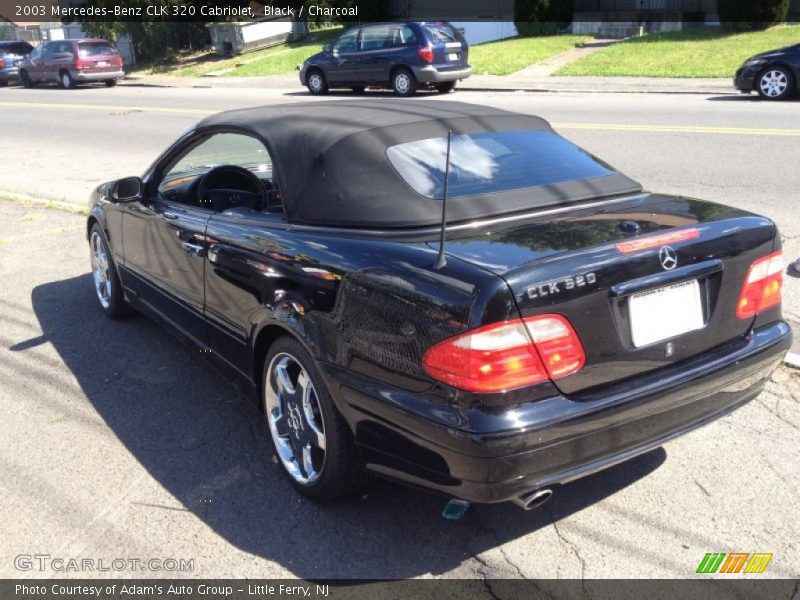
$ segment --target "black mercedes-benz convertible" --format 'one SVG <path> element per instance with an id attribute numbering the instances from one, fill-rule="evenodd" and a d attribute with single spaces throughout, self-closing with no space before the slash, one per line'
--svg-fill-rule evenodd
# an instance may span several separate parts
<path id="1" fill-rule="evenodd" d="M 102 310 L 115 319 L 133 308 L 160 321 L 197 348 L 262 406 L 278 461 L 296 490 L 311 498 L 329 501 L 357 491 L 373 473 L 474 502 L 513 501 L 528 509 L 543 503 L 558 485 L 633 457 L 736 409 L 755 397 L 790 346 L 791 330 L 781 316 L 782 259 L 779 233 L 771 220 L 727 206 L 643 191 L 640 185 L 556 134 L 545 121 L 531 116 L 463 103 L 380 99 L 286 105 L 233 111 L 208 117 L 174 143 L 143 175 L 101 185 L 92 197 L 87 226 L 95 290 Z"/>

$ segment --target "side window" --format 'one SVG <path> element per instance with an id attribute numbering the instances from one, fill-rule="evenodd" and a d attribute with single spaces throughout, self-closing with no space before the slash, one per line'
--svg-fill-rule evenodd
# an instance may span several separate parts
<path id="1" fill-rule="evenodd" d="M 397 28 L 394 33 L 393 38 L 393 46 L 414 46 L 417 42 L 416 36 L 412 28 L 406 25 Z"/>
<path id="2" fill-rule="evenodd" d="M 193 147 L 173 161 L 163 174 L 158 187 L 159 193 L 166 199 L 200 206 L 200 200 L 197 196 L 197 185 L 201 177 L 216 167 L 225 166 L 241 167 L 250 171 L 260 180 L 269 200 L 273 191 L 280 197 L 272 182 L 272 161 L 265 146 L 258 140 L 247 135 L 235 133 L 219 133 L 211 136 Z M 237 189 L 241 182 L 234 177 L 229 184 L 220 186 Z"/>
<path id="3" fill-rule="evenodd" d="M 33 49 L 27 57 L 31 60 L 37 60 L 41 57 L 42 51 L 41 52 L 41 47 L 36 47 L 38 48 Z"/>
<path id="4" fill-rule="evenodd" d="M 391 31 L 392 27 L 388 25 L 377 25 L 363 28 L 359 46 L 361 51 L 366 51 L 383 49 L 389 47 L 391 42 Z"/>
<path id="5" fill-rule="evenodd" d="M 333 45 L 332 50 L 334 54 L 352 52 L 357 51 L 357 44 L 359 29 L 355 29 L 345 33 L 336 40 Z"/>

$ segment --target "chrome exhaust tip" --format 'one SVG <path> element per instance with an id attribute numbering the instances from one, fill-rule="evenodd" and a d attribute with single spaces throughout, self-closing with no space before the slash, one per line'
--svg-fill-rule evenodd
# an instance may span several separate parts
<path id="1" fill-rule="evenodd" d="M 548 488 L 531 491 L 513 499 L 512 501 L 523 509 L 527 511 L 533 510 L 545 504 L 553 495 L 553 491 Z"/>

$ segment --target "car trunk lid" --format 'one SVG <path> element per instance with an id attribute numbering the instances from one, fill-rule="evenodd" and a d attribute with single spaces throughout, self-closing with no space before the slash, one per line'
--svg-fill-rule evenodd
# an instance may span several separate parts
<path id="1" fill-rule="evenodd" d="M 81 70 L 86 73 L 93 73 L 114 72 L 119 71 L 122 67 L 122 59 L 116 50 L 109 43 L 95 42 L 83 42 L 78 44 L 78 49 L 79 61 L 82 66 Z"/>
<path id="2" fill-rule="evenodd" d="M 771 221 L 737 209 L 689 199 L 645 194 L 625 200 L 566 211 L 559 209 L 548 217 L 538 218 L 521 225 L 447 241 L 446 253 L 498 273 L 508 283 L 522 317 L 551 313 L 564 315 L 572 324 L 585 347 L 586 363 L 579 372 L 554 382 L 563 394 L 572 394 L 614 381 L 625 380 L 689 358 L 748 333 L 754 320 L 737 318 L 736 311 L 742 286 L 752 262 L 773 252 L 775 229 Z"/>
<path id="3" fill-rule="evenodd" d="M 433 51 L 433 63 L 439 70 L 454 70 L 466 68 L 468 61 L 468 44 L 459 30 L 449 23 L 428 23 L 424 25 L 427 35 L 431 42 L 431 47 Z"/>

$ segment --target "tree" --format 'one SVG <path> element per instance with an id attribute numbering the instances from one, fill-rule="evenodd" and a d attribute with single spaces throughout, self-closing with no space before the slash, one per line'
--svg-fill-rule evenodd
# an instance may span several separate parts
<path id="1" fill-rule="evenodd" d="M 515 0 L 515 22 L 518 33 L 522 36 L 552 35 L 565 28 L 572 20 L 574 4 L 573 0 Z"/>
<path id="2" fill-rule="evenodd" d="M 785 21 L 789 10 L 790 0 L 717 0 L 717 7 L 720 20 L 725 28 L 732 31 L 742 31 L 760 29 Z"/>

